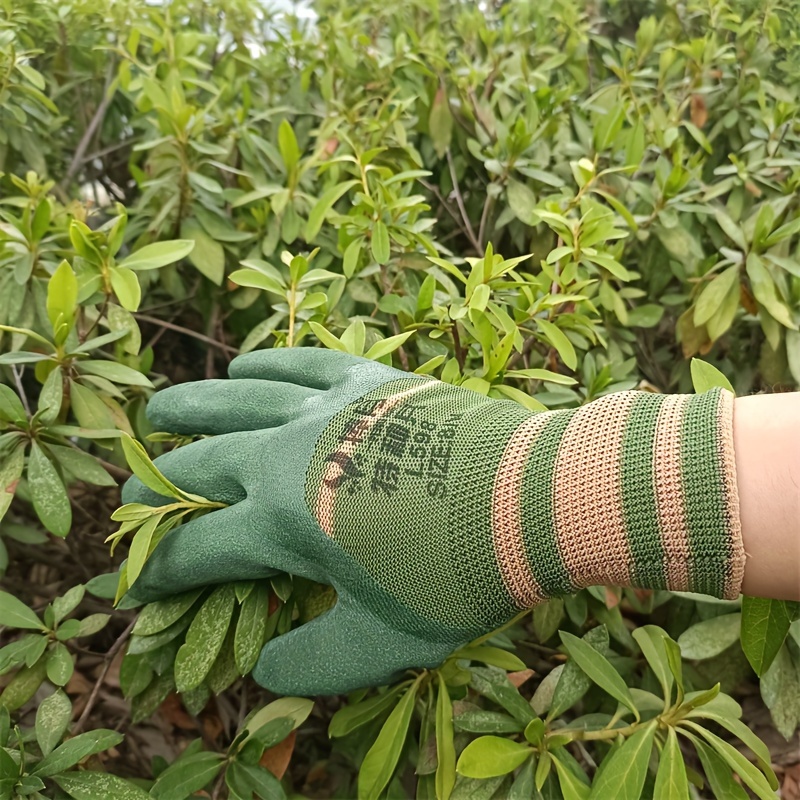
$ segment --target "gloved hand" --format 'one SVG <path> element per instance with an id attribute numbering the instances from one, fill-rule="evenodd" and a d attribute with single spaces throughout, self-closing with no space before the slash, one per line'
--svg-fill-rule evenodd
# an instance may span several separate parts
<path id="1" fill-rule="evenodd" d="M 743 568 L 731 435 L 732 394 L 716 389 L 698 396 L 623 392 L 604 397 L 578 409 L 531 413 L 520 406 L 335 351 L 299 348 L 261 351 L 239 357 L 230 365 L 230 379 L 179 385 L 155 394 L 147 411 L 157 430 L 214 435 L 159 457 L 156 465 L 176 486 L 230 506 L 189 522 L 167 535 L 146 565 L 131 594 L 148 602 L 204 585 L 267 577 L 277 569 L 335 586 L 339 601 L 328 613 L 266 644 L 253 674 L 256 681 L 278 694 L 338 694 L 363 686 L 384 684 L 405 667 L 436 667 L 449 653 L 546 598 L 597 583 L 692 590 L 724 597 L 737 597 Z M 125 487 L 123 501 L 162 504 L 162 499 L 133 478 Z"/>

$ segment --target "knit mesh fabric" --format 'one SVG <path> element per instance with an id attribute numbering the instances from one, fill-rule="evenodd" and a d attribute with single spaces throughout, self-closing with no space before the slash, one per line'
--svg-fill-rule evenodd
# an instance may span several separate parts
<path id="1" fill-rule="evenodd" d="M 606 584 L 694 591 L 731 599 L 738 596 L 744 568 L 732 434 L 732 393 L 717 388 L 699 395 L 663 395 L 634 391 L 611 394 L 576 409 L 531 413 L 512 401 L 500 401 L 426 378 L 411 376 L 382 385 L 335 415 L 319 439 L 306 478 L 306 501 L 323 531 L 372 575 L 380 586 L 422 617 L 460 628 L 499 625 L 518 610 L 589 585 Z"/>

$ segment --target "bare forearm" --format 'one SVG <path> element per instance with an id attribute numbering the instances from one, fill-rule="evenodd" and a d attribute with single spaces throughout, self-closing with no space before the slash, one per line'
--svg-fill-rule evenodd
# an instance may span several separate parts
<path id="1" fill-rule="evenodd" d="M 800 600 L 800 392 L 742 397 L 735 399 L 733 433 L 743 542 L 747 557 L 742 590 L 745 594 L 779 599 Z"/>

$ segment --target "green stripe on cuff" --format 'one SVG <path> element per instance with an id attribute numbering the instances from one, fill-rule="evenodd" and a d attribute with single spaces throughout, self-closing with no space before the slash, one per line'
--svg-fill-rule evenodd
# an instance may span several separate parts
<path id="1" fill-rule="evenodd" d="M 523 477 L 522 504 L 523 535 L 531 571 L 539 585 L 548 596 L 568 594 L 574 591 L 574 584 L 561 556 L 556 531 L 554 507 L 555 465 L 564 432 L 573 415 L 565 412 L 552 417 L 537 438 L 535 444 L 535 453 L 532 453 Z"/>
<path id="2" fill-rule="evenodd" d="M 722 597 L 732 555 L 730 538 L 726 526 L 727 511 L 725 485 L 718 441 L 719 431 L 719 406 L 723 389 L 716 388 L 692 397 L 687 406 L 683 422 L 681 455 L 685 497 L 686 517 L 691 554 L 690 579 L 692 591 Z"/>
<path id="3" fill-rule="evenodd" d="M 622 500 L 626 531 L 632 559 L 631 575 L 634 585 L 652 588 L 665 588 L 667 583 L 665 564 L 665 556 L 659 522 L 654 479 L 654 461 L 656 425 L 664 396 L 648 393 L 638 393 L 627 418 L 620 459 Z"/>

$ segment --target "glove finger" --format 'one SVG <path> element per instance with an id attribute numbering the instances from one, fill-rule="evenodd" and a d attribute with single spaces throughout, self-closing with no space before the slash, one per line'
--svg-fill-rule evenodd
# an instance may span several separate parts
<path id="1" fill-rule="evenodd" d="M 155 459 L 154 463 L 167 479 L 184 491 L 200 495 L 214 501 L 235 504 L 243 500 L 247 495 L 242 477 L 245 473 L 247 460 L 245 454 L 253 451 L 252 438 L 255 434 L 266 439 L 267 432 L 256 433 L 236 433 L 197 441 L 164 454 Z M 159 506 L 174 501 L 149 488 L 134 476 L 127 481 L 122 490 L 122 503 L 141 503 L 154 506 Z"/>
<path id="2" fill-rule="evenodd" d="M 357 366 L 380 366 L 372 362 L 343 352 L 318 348 L 280 348 L 255 351 L 239 356 L 232 361 L 229 367 L 230 378 L 252 378 L 266 380 L 283 381 L 317 389 L 328 389 L 342 381 L 350 369 Z"/>
<path id="3" fill-rule="evenodd" d="M 216 435 L 242 431 L 250 431 L 279 426 L 296 418 L 303 413 L 301 407 L 306 400 L 324 395 L 320 390 L 283 382 L 248 379 L 238 380 L 208 380 L 177 385 L 159 392 L 148 402 L 147 415 L 156 429 L 185 434 L 201 434 Z"/>
<path id="4" fill-rule="evenodd" d="M 437 666 L 463 642 L 431 642 L 389 627 L 347 596 L 340 594 L 336 606 L 307 624 L 269 642 L 263 648 L 253 674 L 255 681 L 276 694 L 307 696 L 341 694 L 360 688 L 387 684 L 404 669 Z"/>
<path id="5" fill-rule="evenodd" d="M 248 500 L 236 505 L 212 512 L 178 527 L 166 535 L 145 565 L 130 593 L 137 601 L 150 602 L 207 585 L 267 578 L 278 572 L 291 572 L 321 583 L 327 580 L 320 567 L 306 563 L 303 558 L 286 550 L 277 543 L 277 530 L 269 523 L 254 527 L 252 510 Z"/>

